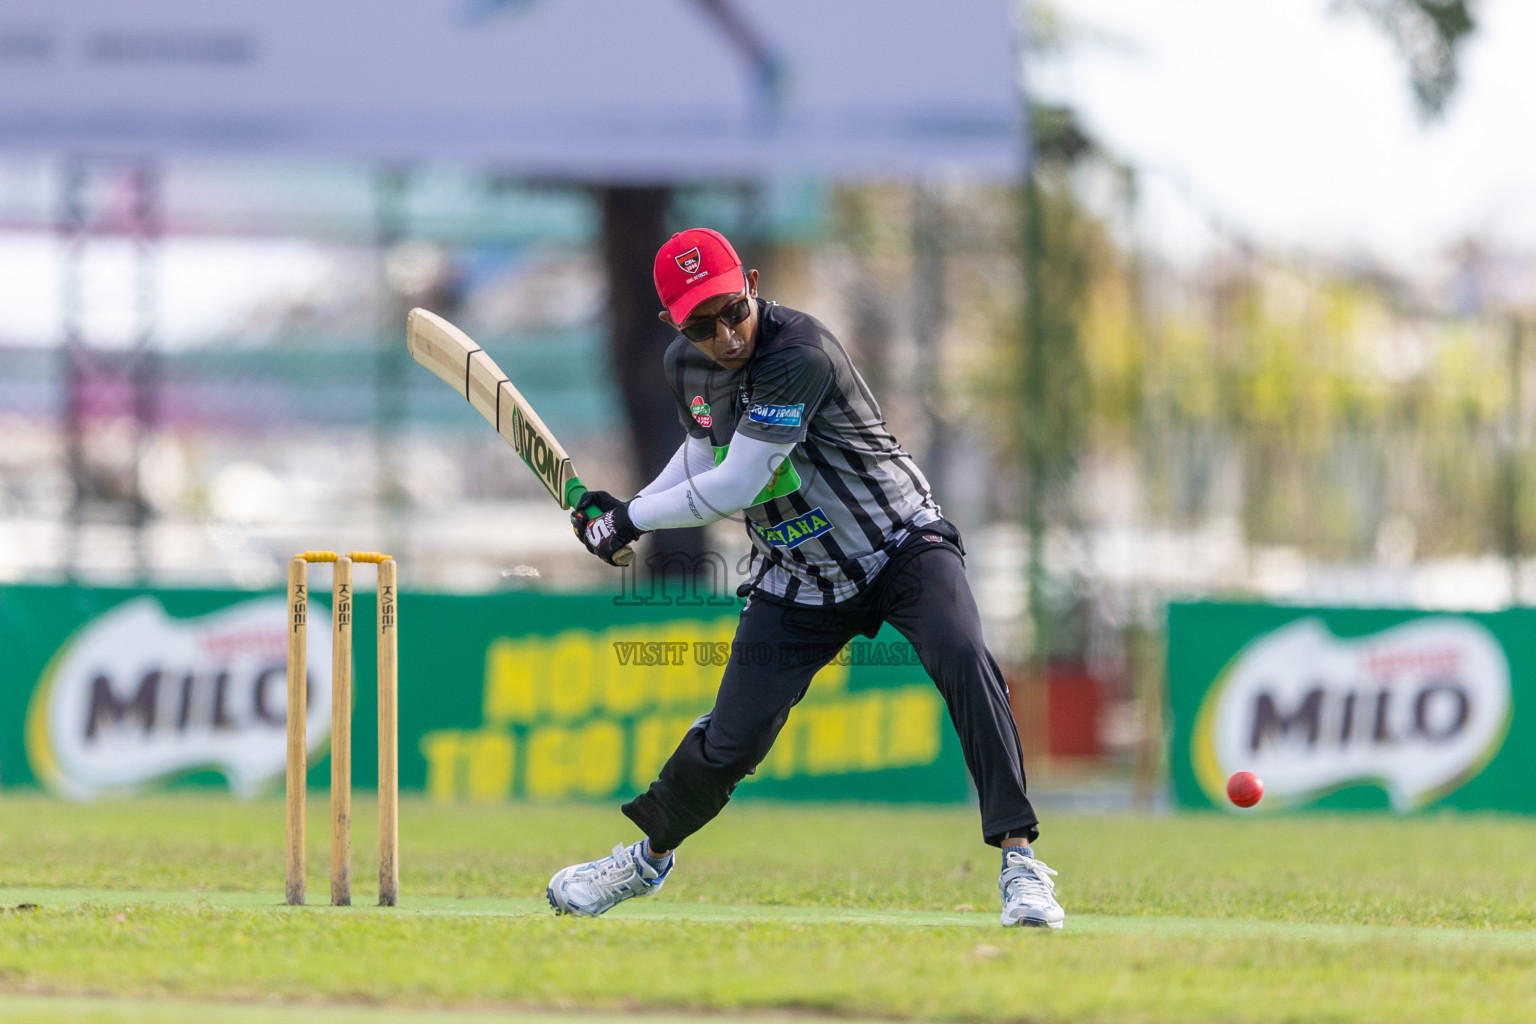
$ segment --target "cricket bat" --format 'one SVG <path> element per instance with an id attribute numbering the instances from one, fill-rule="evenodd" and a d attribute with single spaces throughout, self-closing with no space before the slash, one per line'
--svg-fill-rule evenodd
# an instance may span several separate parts
<path id="1" fill-rule="evenodd" d="M 413 308 L 407 316 L 407 345 L 413 358 L 461 394 L 506 440 L 564 509 L 578 508 L 588 490 L 576 474 L 571 460 L 557 439 L 494 361 L 464 332 L 444 318 L 423 308 Z M 614 561 L 621 566 L 633 561 L 633 549 L 627 546 L 615 553 Z"/>

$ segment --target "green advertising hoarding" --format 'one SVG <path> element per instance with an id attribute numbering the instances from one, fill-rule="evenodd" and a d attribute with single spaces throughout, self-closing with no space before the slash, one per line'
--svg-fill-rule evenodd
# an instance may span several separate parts
<path id="1" fill-rule="evenodd" d="M 517 593 L 475 596 L 406 593 L 399 600 L 400 786 L 441 800 L 612 799 L 643 790 L 693 721 L 709 710 L 734 634 L 738 605 L 615 602 L 612 596 Z M 283 594 L 230 591 L 17 586 L 0 590 L 0 786 L 37 785 L 81 799 L 187 784 L 226 785 L 240 796 L 276 792 L 283 785 L 286 700 L 286 606 Z M 766 760 L 738 791 L 788 798 L 943 802 L 967 800 L 969 782 L 942 700 L 905 641 L 888 627 L 872 641 L 859 639 L 819 673 Z M 356 605 L 353 778 L 360 789 L 377 785 L 372 582 L 359 572 Z M 322 577 L 313 590 L 310 613 L 308 734 L 311 785 L 327 786 L 331 680 L 328 589 Z"/>
<path id="2" fill-rule="evenodd" d="M 1170 763 L 1178 802 L 1184 806 L 1235 809 L 1224 797 L 1226 778 L 1237 770 L 1255 771 L 1265 782 L 1265 798 L 1251 814 L 1292 808 L 1417 810 L 1435 808 L 1536 812 L 1536 795 L 1529 784 L 1536 767 L 1536 613 L 1521 609 L 1482 614 L 1378 609 L 1332 609 L 1190 602 L 1169 607 L 1168 685 L 1173 727 Z"/>

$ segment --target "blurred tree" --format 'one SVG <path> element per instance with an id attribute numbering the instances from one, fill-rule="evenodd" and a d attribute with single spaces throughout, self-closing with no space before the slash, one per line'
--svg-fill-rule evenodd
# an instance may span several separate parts
<path id="1" fill-rule="evenodd" d="M 1412 87 L 1421 119 L 1428 121 L 1440 117 L 1459 82 L 1458 59 L 1459 46 L 1477 29 L 1470 0 L 1335 0 L 1335 9 L 1361 11 L 1392 37 L 1400 54 L 1407 63 Z"/>
<path id="2" fill-rule="evenodd" d="M 652 278 L 656 250 L 667 240 L 666 215 L 674 190 L 668 186 L 612 185 L 597 189 L 603 216 L 603 255 L 609 290 L 610 340 L 615 375 L 623 393 L 631 443 L 635 453 L 640 485 L 650 481 L 663 469 L 684 435 L 678 424 L 676 402 L 663 374 L 663 354 L 676 334 L 658 319 L 659 303 Z M 697 563 L 705 548 L 702 529 L 660 530 L 641 543 L 650 549 L 642 563 L 666 576 L 680 576 Z"/>
<path id="3" fill-rule="evenodd" d="M 1080 336 L 1089 282 L 1089 247 L 1082 238 L 1092 222 L 1072 187 L 1071 172 L 1078 162 L 1097 150 L 1069 108 L 1036 104 L 1029 109 L 1034 149 L 1021 190 L 1024 302 L 1016 379 L 1018 390 L 1016 426 L 1024 478 L 1023 520 L 1029 543 L 1027 590 L 1033 637 L 1030 650 L 1038 672 L 1055 647 L 1050 581 L 1045 567 L 1044 544 L 1048 519 L 1069 524 L 1076 518 L 1069 503 L 1091 413 L 1088 373 Z"/>
<path id="4" fill-rule="evenodd" d="M 1143 306 L 1169 298 L 1148 293 L 1138 255 L 1117 239 L 1104 213 L 1087 203 L 1082 183 L 1107 170 L 1128 205 L 1134 203 L 1137 176 L 1088 133 L 1070 106 L 1034 102 L 1027 107 L 1032 153 L 1020 194 L 1024 299 L 1013 380 L 1015 447 L 1024 482 L 1022 517 L 1030 542 L 1028 590 L 1037 659 L 1054 649 L 1049 595 L 1074 589 L 1045 575 L 1043 545 L 1047 524 L 1074 526 L 1077 468 L 1091 451 L 1135 450 L 1152 483 L 1164 479 L 1164 510 L 1183 509 L 1176 519 L 1204 514 L 1225 452 L 1236 446 L 1243 488 L 1241 513 L 1247 539 L 1298 542 L 1337 554 L 1358 554 L 1386 513 L 1387 450 L 1392 443 L 1416 450 L 1429 477 L 1463 493 L 1480 493 L 1488 487 L 1483 460 L 1443 458 L 1498 422 L 1500 389 L 1481 348 L 1457 358 L 1452 332 L 1435 329 L 1434 356 L 1418 371 L 1386 383 L 1366 340 L 1403 319 L 1380 284 L 1327 273 L 1296 274 L 1238 241 L 1238 267 L 1211 267 L 1180 282 L 1195 299 L 1150 324 Z M 1363 13 L 1391 37 L 1406 61 L 1421 118 L 1441 116 L 1458 83 L 1459 47 L 1476 28 L 1471 0 L 1335 0 L 1335 9 Z M 1074 31 L 1050 3 L 1029 3 L 1028 61 L 1047 59 L 1071 45 Z M 1434 538 L 1436 543 L 1471 543 L 1477 527 L 1453 516 L 1458 527 Z M 1447 360 L 1464 368 L 1436 380 Z"/>

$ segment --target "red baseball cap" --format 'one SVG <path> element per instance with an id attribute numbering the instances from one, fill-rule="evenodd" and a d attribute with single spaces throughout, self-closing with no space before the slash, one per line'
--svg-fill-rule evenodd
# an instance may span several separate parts
<path id="1" fill-rule="evenodd" d="M 658 294 L 674 321 L 681 324 L 699 303 L 714 296 L 740 293 L 745 287 L 741 260 L 729 241 L 719 232 L 705 228 L 691 228 L 673 235 L 658 251 L 654 267 L 654 281 Z"/>

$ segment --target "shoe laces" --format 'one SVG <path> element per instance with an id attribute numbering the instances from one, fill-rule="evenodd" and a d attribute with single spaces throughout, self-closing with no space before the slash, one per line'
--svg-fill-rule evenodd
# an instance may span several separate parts
<path id="1" fill-rule="evenodd" d="M 1054 882 L 1050 879 L 1059 874 L 1041 860 L 1022 856 L 1008 858 L 1010 862 L 1002 876 L 1002 888 L 1006 898 L 1016 900 L 1054 900 Z"/>
<path id="2" fill-rule="evenodd" d="M 611 856 L 592 864 L 594 881 L 605 886 L 619 886 L 644 875 L 626 847 L 621 843 L 615 847 Z"/>

